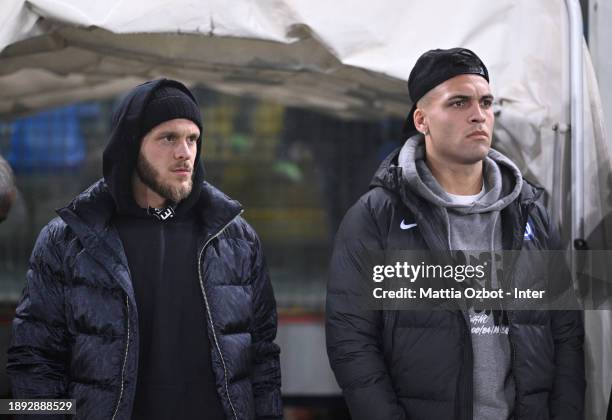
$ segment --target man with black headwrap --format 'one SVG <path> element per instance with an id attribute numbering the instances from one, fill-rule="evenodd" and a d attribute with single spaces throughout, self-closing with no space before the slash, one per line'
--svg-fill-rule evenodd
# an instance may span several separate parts
<path id="1" fill-rule="evenodd" d="M 487 68 L 477 55 L 465 48 L 429 50 L 418 59 L 408 79 L 408 89 L 413 105 L 406 121 L 404 145 L 386 158 L 372 180 L 371 189 L 347 212 L 337 235 L 331 264 L 327 298 L 326 329 L 328 356 L 354 420 L 455 419 L 580 419 L 583 415 L 585 383 L 582 320 L 578 311 L 514 310 L 490 310 L 467 305 L 435 310 L 377 310 L 365 307 L 359 298 L 358 284 L 365 270 L 360 262 L 364 251 L 425 250 L 442 255 L 486 256 L 505 250 L 536 251 L 557 248 L 556 236 L 542 201 L 542 190 L 523 179 L 520 171 L 512 161 L 490 147 L 494 124 L 493 101 Z M 434 280 L 421 279 L 424 288 L 434 285 Z M 501 280 L 492 275 L 491 282 Z"/>
<path id="2" fill-rule="evenodd" d="M 242 207 L 204 180 L 200 161 L 202 124 L 199 108 L 192 93 L 178 81 L 159 79 L 136 87 L 125 97 L 114 114 L 112 135 L 103 157 L 104 177 L 81 194 L 42 230 L 33 251 L 25 289 L 13 323 L 13 337 L 7 360 L 15 398 L 76 398 L 77 419 L 255 419 L 281 418 L 279 347 L 274 343 L 277 321 L 275 303 L 259 240 L 252 228 L 241 217 Z"/>

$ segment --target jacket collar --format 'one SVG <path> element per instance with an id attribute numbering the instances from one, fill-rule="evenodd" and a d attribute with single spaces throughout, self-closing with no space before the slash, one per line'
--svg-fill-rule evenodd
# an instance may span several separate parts
<path id="1" fill-rule="evenodd" d="M 104 180 L 100 179 L 80 194 L 67 206 L 56 211 L 74 231 L 90 230 L 98 234 L 107 230 L 115 211 L 115 204 L 107 185 Z M 242 212 L 242 207 L 239 202 L 230 198 L 222 192 L 207 182 L 202 182 L 201 187 L 201 192 L 195 207 L 197 213 L 200 217 L 205 234 L 213 234 Z M 63 217 L 72 212 L 77 218 L 71 217 L 69 222 Z"/>
<path id="2" fill-rule="evenodd" d="M 432 223 L 428 220 L 441 209 L 414 194 L 405 184 L 402 179 L 401 167 L 398 166 L 397 161 L 401 148 L 397 148 L 382 161 L 370 184 L 370 188 L 381 187 L 392 191 L 398 195 L 404 204 L 413 214 L 423 233 L 423 237 L 429 249 L 439 251 L 448 250 L 445 232 L 440 224 Z M 542 196 L 544 189 L 524 179 L 520 193 L 516 200 L 501 211 L 502 223 L 502 241 L 504 249 L 520 249 L 521 244 L 527 218 L 528 208 Z M 504 185 L 510 185 L 510 182 L 503 182 Z M 501 176 L 509 176 L 507 173 Z"/>
<path id="3" fill-rule="evenodd" d="M 115 213 L 115 203 L 104 180 L 100 179 L 80 194 L 67 206 L 57 210 L 57 213 L 73 231 L 82 244 L 99 263 L 113 273 L 130 298 L 133 299 L 134 295 L 129 274 L 129 268 L 126 255 L 118 232 L 111 222 L 112 218 Z M 201 186 L 202 190 L 195 207 L 202 221 L 202 235 L 205 240 L 214 235 L 241 213 L 242 207 L 239 202 L 230 198 L 210 184 L 203 182 Z M 118 265 L 124 266 L 124 270 L 114 269 Z"/>
<path id="4" fill-rule="evenodd" d="M 203 182 L 201 192 L 196 206 L 202 225 L 202 232 L 205 240 L 216 234 L 235 218 L 242 213 L 243 209 L 242 205 L 237 201 L 231 198 L 215 187 L 207 182 Z"/>

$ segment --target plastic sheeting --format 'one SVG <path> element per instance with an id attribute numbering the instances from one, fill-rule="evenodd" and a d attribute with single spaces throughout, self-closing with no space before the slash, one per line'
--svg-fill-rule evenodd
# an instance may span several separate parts
<path id="1" fill-rule="evenodd" d="M 12 1 L 2 6 L 0 29 L 0 115 L 11 116 L 77 100 L 116 95 L 139 82 L 164 75 L 236 95 L 254 95 L 297 106 L 323 110 L 342 117 L 371 119 L 389 115 L 403 116 L 410 106 L 404 83 L 416 59 L 425 49 L 463 45 L 476 51 L 489 67 L 493 92 L 498 101 L 497 146 L 512 156 L 520 166 L 554 195 L 551 205 L 556 220 L 569 225 L 564 203 L 569 182 L 558 151 L 568 142 L 569 112 L 569 66 L 567 18 L 564 1 L 471 0 L 462 2 L 460 7 L 447 0 L 379 2 L 341 0 L 328 4 L 304 0 L 272 1 L 235 1 L 230 8 L 225 1 L 131 1 L 117 0 L 101 4 L 72 0 Z M 602 132 L 601 107 L 592 70 L 584 72 L 587 91 L 584 110 L 587 123 L 586 167 L 595 168 L 596 184 L 587 179 L 585 203 L 590 212 L 587 233 L 609 212 L 611 206 L 598 196 L 609 172 L 610 151 Z M 589 56 L 585 49 L 585 67 L 591 69 Z"/>
<path id="2" fill-rule="evenodd" d="M 308 0 L 250 0 L 222 1 L 168 0 L 87 2 L 75 0 L 17 0 L 0 4 L 0 116 L 10 117 L 73 101 L 115 95 L 142 81 L 164 75 L 236 95 L 254 95 L 291 105 L 321 110 L 345 118 L 375 118 L 404 115 L 410 106 L 404 83 L 417 57 L 426 49 L 462 46 L 475 50 L 489 67 L 497 111 L 495 146 L 510 155 L 526 174 L 547 189 L 554 219 L 569 239 L 569 193 L 572 181 L 569 170 L 569 64 L 567 16 L 564 1 L 498 0 L 493 2 L 466 0 L 459 3 L 446 0 L 418 1 L 387 0 L 382 2 L 343 0 L 327 2 Z M 611 178 L 609 145 L 606 141 L 600 99 L 589 56 L 585 48 L 584 106 L 586 175 L 584 184 L 585 226 L 590 243 L 597 248 L 610 248 Z M 591 359 L 598 359 L 591 369 L 611 370 L 611 356 L 591 353 Z M 602 382 L 589 384 L 592 390 L 609 388 L 610 374 Z M 600 413 L 604 403 L 598 396 L 591 414 Z M 599 325 L 609 325 L 608 319 L 593 324 L 592 335 Z"/>

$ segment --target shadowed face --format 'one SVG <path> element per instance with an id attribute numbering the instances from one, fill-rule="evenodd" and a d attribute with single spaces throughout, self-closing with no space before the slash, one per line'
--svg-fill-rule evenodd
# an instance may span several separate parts
<path id="1" fill-rule="evenodd" d="M 152 191 L 161 197 L 177 203 L 189 196 L 193 185 L 194 164 L 197 153 L 200 131 L 197 125 L 188 119 L 172 119 L 156 126 L 143 137 L 136 168 L 138 179 Z"/>

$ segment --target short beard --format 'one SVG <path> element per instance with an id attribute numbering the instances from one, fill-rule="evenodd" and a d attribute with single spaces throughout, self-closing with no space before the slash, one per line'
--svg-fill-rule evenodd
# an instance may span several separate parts
<path id="1" fill-rule="evenodd" d="M 180 186 L 176 187 L 162 181 L 159 173 L 149 162 L 144 155 L 139 154 L 136 167 L 137 175 L 144 184 L 159 195 L 175 203 L 178 203 L 189 196 L 191 192 L 193 184 L 193 174 L 187 184 L 181 184 Z"/>

